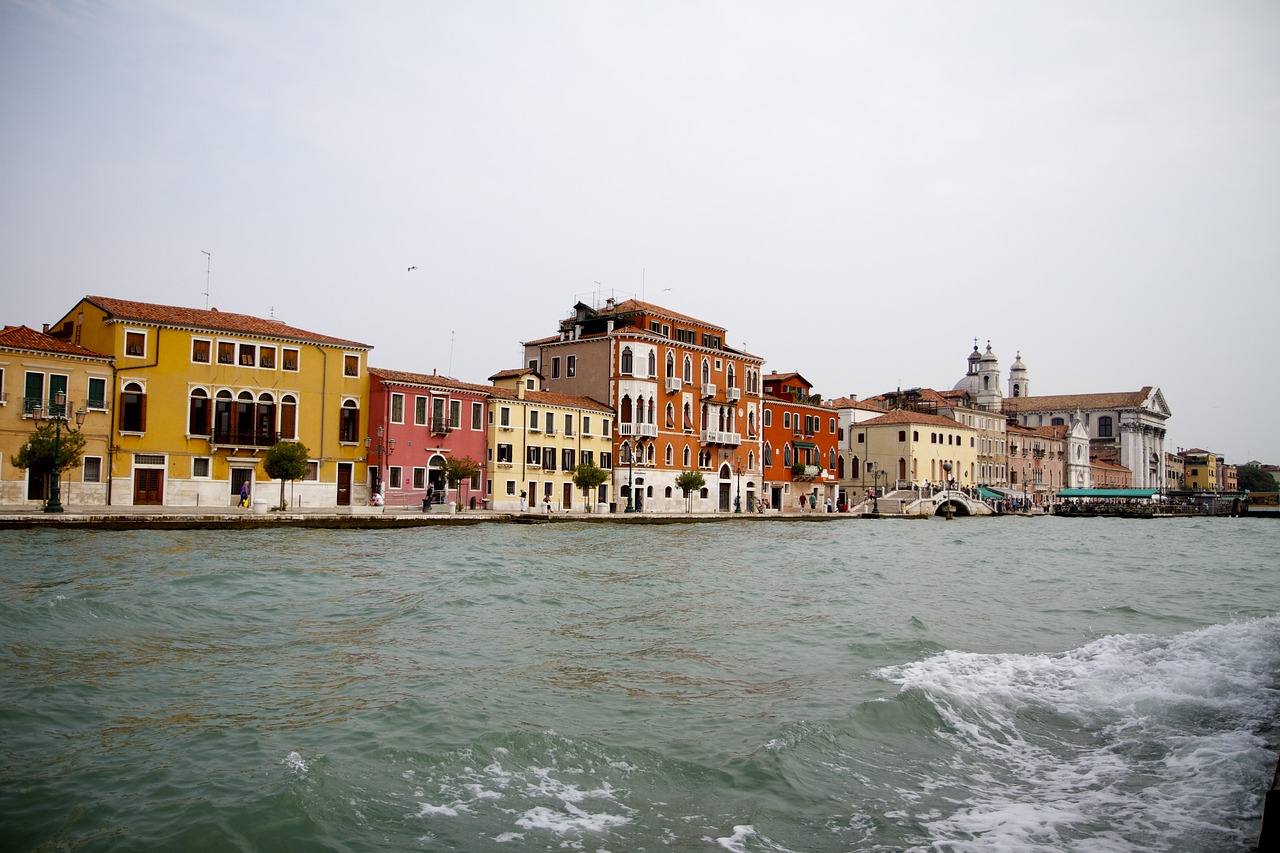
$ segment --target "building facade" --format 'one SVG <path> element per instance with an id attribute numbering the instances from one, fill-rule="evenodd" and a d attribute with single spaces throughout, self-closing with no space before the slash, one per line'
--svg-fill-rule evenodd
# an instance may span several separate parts
<path id="1" fill-rule="evenodd" d="M 841 465 L 838 411 L 823 405 L 820 399 L 813 396 L 811 383 L 798 373 L 781 374 L 774 372 L 763 377 L 763 459 L 763 496 L 770 506 L 779 509 L 797 509 L 801 500 L 807 501 L 810 508 L 835 507 L 839 501 L 838 476 Z M 749 498 L 746 511 L 756 508 Z"/>
<path id="2" fill-rule="evenodd" d="M 850 487 L 856 499 L 866 495 L 873 489 L 880 495 L 899 488 L 918 489 L 952 485 L 961 488 L 974 488 L 977 474 L 977 430 L 951 418 L 904 409 L 895 409 L 852 427 L 853 454 L 850 461 L 851 472 L 856 468 Z"/>
<path id="3" fill-rule="evenodd" d="M 591 398 L 543 390 L 542 377 L 533 369 L 504 370 L 490 378 L 488 456 L 490 476 L 486 491 L 494 509 L 511 512 L 525 509 L 544 512 L 597 511 L 627 498 L 614 490 L 614 412 L 610 407 Z M 576 468 L 590 463 L 611 476 L 591 494 L 586 494 L 574 484 Z"/>
<path id="4" fill-rule="evenodd" d="M 433 504 L 458 504 L 480 508 L 486 499 L 484 485 L 488 477 L 488 402 L 491 389 L 442 376 L 376 368 L 370 368 L 369 434 L 365 436 L 365 461 L 369 474 L 369 490 L 380 492 L 385 506 L 420 506 L 429 496 Z M 446 478 L 445 463 L 448 458 L 473 459 L 480 468 L 474 477 L 451 488 Z"/>
<path id="5" fill-rule="evenodd" d="M 107 501 L 107 464 L 111 453 L 110 388 L 113 370 L 111 357 L 23 326 L 6 326 L 0 333 L 0 505 L 39 506 L 49 499 L 51 485 L 46 476 L 12 465 L 15 456 L 37 428 L 51 414 L 68 418 L 61 428 L 65 437 L 71 429 L 80 432 L 86 440 L 79 465 L 64 472 L 60 481 L 60 499 L 63 505 L 104 505 Z M 83 423 L 77 424 L 77 412 L 84 412 Z M 65 395 L 59 409 L 59 395 Z"/>
<path id="6" fill-rule="evenodd" d="M 290 506 L 344 506 L 367 501 L 364 439 L 367 435 L 368 345 L 294 328 L 275 320 L 231 313 L 87 296 L 48 331 L 53 337 L 112 356 L 114 368 L 107 393 L 112 413 L 112 438 L 107 471 L 107 502 L 121 505 L 234 506 L 245 483 L 254 492 L 269 481 L 262 463 L 266 451 L 279 440 L 303 442 L 310 456 L 306 478 L 293 484 L 286 499 Z"/>
<path id="7" fill-rule="evenodd" d="M 614 453 L 620 464 L 631 458 L 640 467 L 645 511 L 674 512 L 732 512 L 735 494 L 753 503 L 761 485 L 761 358 L 726 345 L 726 329 L 640 300 L 608 301 L 599 308 L 579 302 L 554 336 L 524 343 L 526 366 L 543 376 L 548 391 L 588 397 L 606 403 L 615 414 Z M 682 471 L 701 471 L 707 484 L 688 505 L 675 483 Z"/>

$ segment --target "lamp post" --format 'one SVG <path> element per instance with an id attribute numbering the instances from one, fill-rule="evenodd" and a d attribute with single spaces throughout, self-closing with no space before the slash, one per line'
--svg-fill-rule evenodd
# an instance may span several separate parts
<path id="1" fill-rule="evenodd" d="M 737 484 L 735 502 L 735 513 L 741 513 L 741 478 L 744 471 L 741 454 L 735 457 L 735 463 L 734 470 L 737 477 Z"/>
<path id="2" fill-rule="evenodd" d="M 60 441 L 62 424 L 66 424 L 69 433 L 78 432 L 83 425 L 86 415 L 85 409 L 76 410 L 74 417 L 76 426 L 72 427 L 67 415 L 68 400 L 64 391 L 57 391 L 50 399 L 43 419 L 55 424 L 55 440 L 52 479 L 49 499 L 46 503 L 44 513 L 61 513 L 65 510 L 60 499 Z M 38 407 L 33 411 L 37 420 L 42 418 Z"/>
<path id="3" fill-rule="evenodd" d="M 389 459 L 390 455 L 394 452 L 395 438 L 390 438 L 384 446 L 384 426 L 377 426 L 378 442 L 376 446 L 377 459 L 375 492 L 384 496 L 385 503 L 385 482 L 383 478 L 382 468 L 384 455 Z M 367 452 L 371 449 L 372 441 L 367 435 L 365 442 Z"/>
<path id="4" fill-rule="evenodd" d="M 873 513 L 878 514 L 879 480 L 879 473 L 875 466 L 875 462 L 868 462 L 867 466 L 872 474 L 872 487 L 871 492 L 873 503 Z"/>
<path id="5" fill-rule="evenodd" d="M 952 487 L 952 478 L 951 480 L 952 464 L 949 462 L 943 462 L 942 467 L 946 480 L 947 490 L 950 491 Z"/>

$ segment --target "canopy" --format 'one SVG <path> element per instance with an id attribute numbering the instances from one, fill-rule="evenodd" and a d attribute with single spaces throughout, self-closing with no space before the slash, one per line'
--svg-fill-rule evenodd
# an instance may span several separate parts
<path id="1" fill-rule="evenodd" d="M 1059 491 L 1058 497 L 1069 498 L 1110 498 L 1149 499 L 1158 494 L 1160 490 L 1151 488 L 1129 489 L 1095 489 L 1070 488 Z"/>
<path id="2" fill-rule="evenodd" d="M 811 442 L 796 440 L 792 442 L 794 447 L 802 449 L 817 449 L 817 445 Z"/>
<path id="3" fill-rule="evenodd" d="M 984 499 L 1003 500 L 1006 496 L 999 492 L 983 486 L 979 486 L 978 489 L 979 496 Z"/>

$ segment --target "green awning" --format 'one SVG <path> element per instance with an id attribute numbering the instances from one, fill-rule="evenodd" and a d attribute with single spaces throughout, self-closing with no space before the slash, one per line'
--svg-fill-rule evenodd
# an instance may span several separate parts
<path id="1" fill-rule="evenodd" d="M 1140 489 L 1093 489 L 1070 488 L 1059 491 L 1058 497 L 1069 498 L 1124 498 L 1137 499 L 1142 498 L 1149 499 L 1159 493 L 1159 489 L 1144 488 Z"/>
<path id="2" fill-rule="evenodd" d="M 795 448 L 800 449 L 817 449 L 817 445 L 811 442 L 801 441 L 793 441 L 792 443 Z"/>
<path id="3" fill-rule="evenodd" d="M 982 486 L 978 487 L 979 496 L 984 499 L 1001 500 L 1005 499 L 1005 495 Z"/>

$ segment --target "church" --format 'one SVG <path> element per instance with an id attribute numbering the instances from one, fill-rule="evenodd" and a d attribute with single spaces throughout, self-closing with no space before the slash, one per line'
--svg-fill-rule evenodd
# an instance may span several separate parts
<path id="1" fill-rule="evenodd" d="M 1165 481 L 1165 451 L 1166 423 L 1171 413 L 1159 387 L 1149 385 L 1134 391 L 1037 396 L 1031 394 L 1029 371 L 1018 354 L 1008 376 L 1007 395 L 1002 392 L 999 360 L 988 342 L 985 352 L 980 352 L 977 343 L 969 356 L 967 373 L 955 386 L 955 390 L 965 390 L 977 406 L 1002 413 L 1026 427 L 1067 426 L 1066 486 L 1081 488 L 1091 487 L 1090 458 L 1112 462 L 1130 470 L 1134 488 L 1162 488 Z"/>

